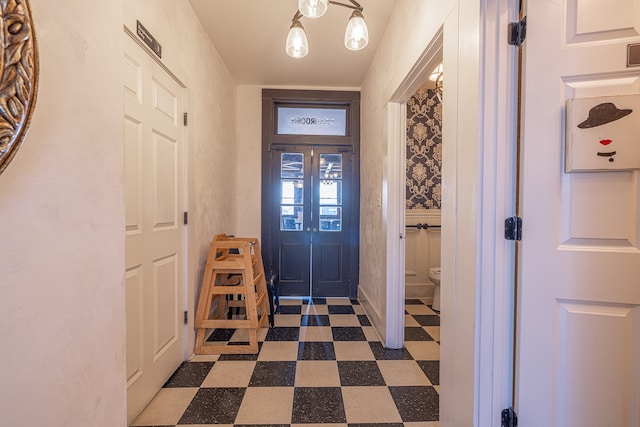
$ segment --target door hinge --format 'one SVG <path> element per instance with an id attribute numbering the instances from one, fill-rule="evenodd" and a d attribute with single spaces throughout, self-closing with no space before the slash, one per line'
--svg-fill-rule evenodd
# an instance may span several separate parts
<path id="1" fill-rule="evenodd" d="M 188 122 L 188 113 L 186 112 L 184 113 L 183 114 L 183 125 L 186 126 L 187 126 Z"/>
<path id="2" fill-rule="evenodd" d="M 183 224 L 186 225 L 188 224 L 188 212 L 185 211 L 183 214 Z"/>
<path id="3" fill-rule="evenodd" d="M 517 419 L 517 415 L 513 408 L 507 408 L 502 411 L 501 422 L 501 427 L 517 427 L 518 423 Z"/>
<path id="4" fill-rule="evenodd" d="M 184 316 L 183 318 L 185 326 L 187 323 L 188 325 L 188 311 L 184 311 Z"/>
<path id="5" fill-rule="evenodd" d="M 511 240 L 520 241 L 522 238 L 522 218 L 514 216 L 509 218 L 505 219 L 505 240 Z"/>
<path id="6" fill-rule="evenodd" d="M 520 46 L 525 41 L 526 35 L 526 23 L 527 19 L 525 15 L 520 21 L 509 24 L 508 29 L 508 41 L 509 45 L 516 46 Z"/>

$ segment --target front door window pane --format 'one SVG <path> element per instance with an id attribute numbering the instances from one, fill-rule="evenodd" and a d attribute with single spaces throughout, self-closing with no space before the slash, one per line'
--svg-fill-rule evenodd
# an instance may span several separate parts
<path id="1" fill-rule="evenodd" d="M 304 180 L 287 180 L 283 179 L 281 182 L 281 205 L 287 205 L 302 204 L 304 196 Z"/>
<path id="2" fill-rule="evenodd" d="M 304 178 L 304 155 L 301 153 L 281 153 L 281 178 Z"/>
<path id="3" fill-rule="evenodd" d="M 319 227 L 320 231 L 342 231 L 342 210 L 343 198 L 342 193 L 343 163 L 342 154 L 320 154 L 319 161 L 320 166 L 319 175 L 320 180 L 319 193 Z"/>
<path id="4" fill-rule="evenodd" d="M 302 231 L 303 227 L 304 211 L 304 153 L 281 153 L 280 206 L 280 231 Z"/>
<path id="5" fill-rule="evenodd" d="M 320 205 L 342 205 L 342 181 L 334 180 L 322 180 L 320 186 Z"/>
<path id="6" fill-rule="evenodd" d="M 303 206 L 281 206 L 280 225 L 280 231 L 301 231 L 303 222 Z"/>
<path id="7" fill-rule="evenodd" d="M 342 207 L 324 207 L 320 207 L 320 212 L 319 225 L 321 231 L 342 231 Z"/>
<path id="8" fill-rule="evenodd" d="M 342 179 L 342 154 L 320 154 L 320 179 Z"/>

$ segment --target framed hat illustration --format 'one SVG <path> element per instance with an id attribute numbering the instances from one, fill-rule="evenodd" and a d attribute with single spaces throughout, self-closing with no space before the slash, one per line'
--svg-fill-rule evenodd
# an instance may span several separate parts
<path id="1" fill-rule="evenodd" d="M 622 95 L 601 97 L 568 99 L 566 113 L 566 139 L 565 172 L 584 172 L 640 169 L 640 95 Z"/>

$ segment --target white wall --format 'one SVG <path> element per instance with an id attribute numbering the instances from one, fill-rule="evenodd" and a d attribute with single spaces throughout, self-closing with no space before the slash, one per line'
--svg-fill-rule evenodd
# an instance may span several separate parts
<path id="1" fill-rule="evenodd" d="M 189 130 L 189 277 L 191 316 L 201 265 L 213 233 L 235 232 L 236 122 L 236 85 L 205 34 L 186 0 L 125 0 L 125 20 L 122 2 L 87 2 L 83 0 L 31 0 L 40 52 L 40 89 L 31 128 L 23 146 L 0 178 L 0 232 L 3 242 L 0 248 L 0 311 L 4 315 L 0 327 L 0 378 L 0 425 L 93 426 L 126 426 L 124 247 L 124 151 L 123 142 L 122 53 L 123 21 L 132 29 L 139 18 L 163 45 L 163 60 L 188 88 Z M 193 347 L 193 330 L 188 341 Z"/>
<path id="2" fill-rule="evenodd" d="M 256 86 L 240 85 L 237 91 L 237 135 L 238 153 L 237 212 L 237 224 L 236 235 L 261 238 L 261 199 L 262 147 L 262 87 Z"/>
<path id="3" fill-rule="evenodd" d="M 387 160 L 387 141 L 388 135 L 386 106 L 392 96 L 436 34 L 447 16 L 456 5 L 457 1 L 424 1 L 398 0 L 385 32 L 383 39 L 362 87 L 362 130 L 361 185 L 361 248 L 360 259 L 371 261 L 365 265 L 361 263 L 360 274 L 360 292 L 372 310 L 370 314 L 380 335 L 386 337 L 386 241 L 384 217 L 387 209 L 384 205 L 378 207 L 378 198 L 382 198 L 387 177 L 383 173 L 388 169 Z"/>
<path id="4" fill-rule="evenodd" d="M 189 233 L 188 260 L 189 294 L 188 304 L 189 318 L 193 319 L 201 279 L 210 242 L 216 233 L 237 234 L 236 219 L 237 144 L 236 133 L 236 97 L 237 85 L 206 34 L 187 0 L 124 0 L 125 6 L 124 24 L 135 32 L 137 19 L 153 34 L 163 47 L 162 61 L 182 82 L 187 88 L 187 108 L 189 113 L 188 134 L 188 189 Z M 192 353 L 195 341 L 193 328 L 189 328 L 188 341 L 188 354 Z"/>
<path id="5" fill-rule="evenodd" d="M 398 208 L 387 204 L 387 199 L 394 200 L 391 186 L 398 185 L 393 163 L 398 149 L 387 144 L 394 139 L 396 130 L 391 128 L 389 119 L 398 109 L 389 103 L 406 82 L 416 71 L 413 67 L 421 61 L 421 57 L 440 28 L 444 28 L 445 89 L 443 119 L 443 164 L 442 253 L 441 389 L 440 416 L 442 425 L 474 425 L 476 417 L 476 352 L 477 325 L 476 300 L 479 276 L 478 245 L 481 200 L 478 196 L 481 177 L 479 167 L 481 153 L 479 99 L 481 32 L 480 23 L 481 2 L 477 0 L 420 1 L 398 0 L 381 44 L 362 87 L 361 232 L 360 260 L 368 260 L 360 267 L 360 293 L 372 322 L 381 336 L 387 339 L 389 320 L 399 310 L 388 304 L 390 294 L 403 289 L 388 279 L 387 269 L 388 249 L 401 244 L 387 240 L 387 227 L 392 231 L 398 216 Z M 382 198 L 382 205 L 378 206 L 378 198 Z"/>
<path id="6" fill-rule="evenodd" d="M 122 4 L 116 1 L 90 2 L 83 0 L 31 0 L 40 54 L 40 86 L 31 128 L 22 148 L 0 178 L 0 296 L 0 379 L 0 426 L 124 426 L 126 422 L 124 250 L 124 192 L 121 40 Z"/>

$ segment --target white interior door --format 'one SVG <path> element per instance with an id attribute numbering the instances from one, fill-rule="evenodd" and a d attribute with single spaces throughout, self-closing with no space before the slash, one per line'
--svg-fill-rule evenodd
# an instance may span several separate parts
<path id="1" fill-rule="evenodd" d="M 125 116 L 126 224 L 127 365 L 129 422 L 140 412 L 184 359 L 185 351 L 183 315 L 184 282 L 183 277 L 184 256 L 182 214 L 183 188 L 182 169 L 183 145 L 182 105 L 183 88 L 127 35 L 125 35 L 124 72 Z"/>
<path id="2" fill-rule="evenodd" d="M 516 390 L 516 408 L 521 426 L 569 427 L 640 426 L 640 182 L 638 171 L 564 173 L 565 108 L 567 99 L 614 95 L 636 94 L 640 92 L 640 68 L 626 67 L 627 43 L 640 42 L 640 0 L 531 0 L 525 5 L 528 24 L 524 52 L 522 196 L 523 237 L 520 254 L 520 277 Z M 624 134 L 609 146 L 621 148 L 625 138 L 640 145 L 639 134 Z M 640 111 L 634 111 L 628 118 L 640 121 Z M 602 125 L 603 137 L 609 131 Z"/>

